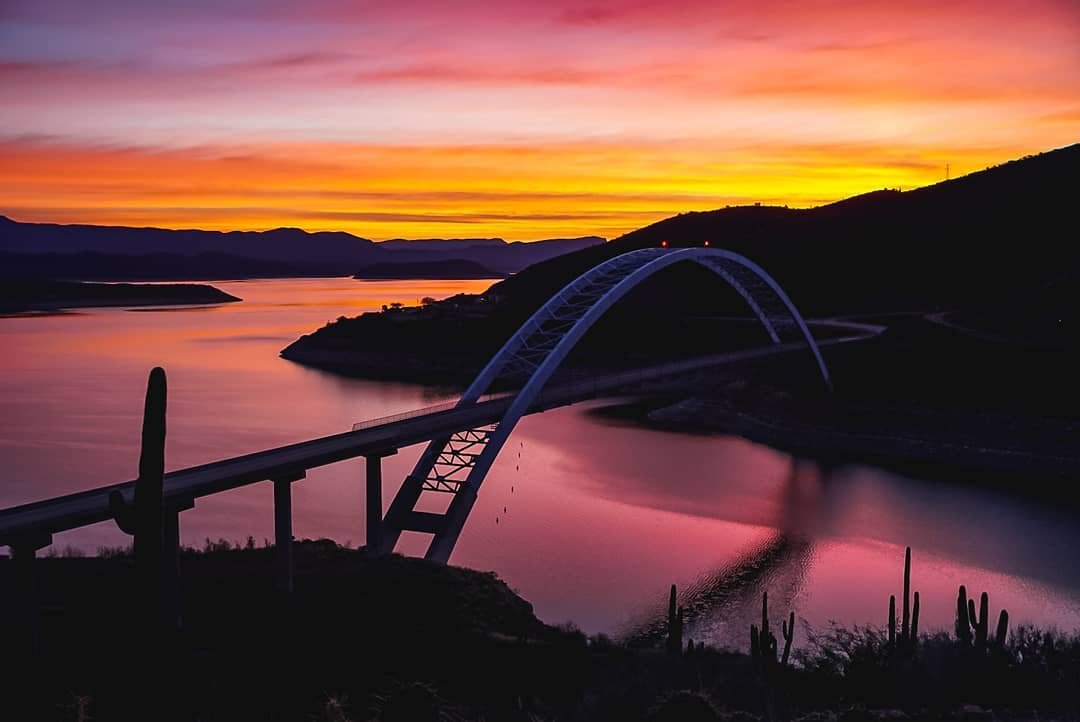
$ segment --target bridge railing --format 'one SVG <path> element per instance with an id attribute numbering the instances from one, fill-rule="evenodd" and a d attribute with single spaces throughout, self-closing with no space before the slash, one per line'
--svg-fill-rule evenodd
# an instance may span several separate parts
<path id="1" fill-rule="evenodd" d="M 367 419 L 354 423 L 351 428 L 352 431 L 359 431 L 387 424 L 453 410 L 458 407 L 459 400 L 455 398 L 446 401 L 395 414 Z M 567 395 L 576 392 L 588 395 L 592 392 L 611 389 L 611 383 L 596 384 L 596 382 L 581 381 L 568 384 L 561 384 L 553 389 L 541 393 L 535 405 L 542 406 L 544 401 L 552 397 L 563 398 Z M 481 395 L 474 403 L 478 405 L 488 402 L 511 398 L 516 395 L 517 389 Z M 630 375 L 624 374 L 619 376 L 618 385 L 628 385 L 634 381 L 652 380 L 663 371 L 654 371 L 646 376 L 640 373 L 634 378 L 629 378 Z"/>
<path id="2" fill-rule="evenodd" d="M 381 499 L 381 459 L 403 448 L 452 430 L 497 422 L 518 391 L 505 390 L 480 397 L 475 403 L 461 406 L 454 400 L 354 424 L 352 430 L 165 474 L 163 481 L 163 519 L 170 531 L 166 536 L 175 551 L 179 549 L 179 513 L 192 508 L 197 498 L 268 480 L 273 483 L 276 560 L 275 587 L 286 592 L 292 588 L 292 551 L 291 484 L 305 477 L 307 470 L 352 458 L 365 457 L 369 508 L 381 509 L 381 500 L 371 505 L 371 499 Z M 37 551 L 51 544 L 53 535 L 113 518 L 111 494 L 118 491 L 129 503 L 134 494 L 134 481 L 130 481 L 0 510 L 0 546 L 10 547 L 15 580 L 12 591 L 22 609 L 36 610 L 36 595 L 32 567 Z M 585 378 L 564 377 L 563 381 L 544 390 L 534 401 L 529 411 L 538 411 L 625 391 L 648 382 L 679 380 L 679 376 L 715 365 L 791 350 L 802 344 L 790 343 L 702 357 L 619 373 L 579 372 Z M 874 334 L 864 332 L 821 342 L 826 345 L 862 340 Z M 35 614 L 28 611 L 30 641 L 28 647 L 36 647 Z M 411 421 L 429 416 L 430 424 Z M 369 539 L 376 537 L 369 525 Z"/>
<path id="3" fill-rule="evenodd" d="M 762 349 L 756 348 L 743 351 L 736 351 L 679 361 L 641 369 L 605 375 L 598 378 L 586 370 L 568 374 L 579 378 L 551 386 L 540 393 L 533 405 L 534 408 L 542 408 L 553 403 L 564 403 L 567 397 L 591 397 L 617 389 L 670 377 L 676 374 L 699 370 L 719 362 L 729 362 L 743 355 L 748 357 L 761 355 Z M 458 409 L 459 399 L 453 399 L 400 413 L 360 421 L 352 424 L 352 431 L 359 431 L 387 424 Z M 482 395 L 475 401 L 475 405 L 512 398 L 519 392 L 517 388 Z M 796 342 L 767 348 L 772 353 L 800 346 Z"/>
<path id="4" fill-rule="evenodd" d="M 455 397 L 442 402 L 394 414 L 358 421 L 352 425 L 351 431 L 359 431 L 387 424 L 453 410 L 458 407 L 459 399 Z M 542 392 L 538 400 L 538 405 L 553 395 L 553 390 L 557 392 L 556 396 L 562 398 L 570 392 L 577 391 L 585 393 L 595 390 L 606 390 L 612 388 L 610 383 L 597 384 L 596 382 L 580 381 L 572 383 L 559 385 L 552 390 Z M 519 389 L 513 389 L 481 395 L 474 403 L 478 405 L 488 402 L 511 398 L 515 396 Z M 624 385 L 635 380 L 647 380 L 645 376 L 639 373 L 640 379 L 630 378 L 624 382 L 620 376 L 619 385 Z M 649 380 L 664 372 L 660 370 L 647 375 Z"/>
<path id="5" fill-rule="evenodd" d="M 351 431 L 359 431 L 391 423 L 453 410 L 457 407 L 459 401 L 456 397 L 446 401 L 390 415 L 363 420 L 355 423 L 351 427 Z M 487 394 L 477 399 L 477 404 L 509 397 L 513 395 L 513 392 L 507 391 L 499 393 Z"/>

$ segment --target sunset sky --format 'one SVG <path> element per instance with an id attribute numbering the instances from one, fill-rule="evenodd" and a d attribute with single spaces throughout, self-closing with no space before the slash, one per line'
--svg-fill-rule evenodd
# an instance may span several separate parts
<path id="1" fill-rule="evenodd" d="M 322 0 L 2 0 L 0 12 L 0 212 L 18 220 L 240 229 L 283 227 L 346 230 L 369 238 L 498 236 L 525 240 L 566 235 L 616 235 L 675 213 L 755 202 L 808 206 L 883 187 L 909 188 L 941 180 L 948 162 L 954 175 L 1080 140 L 1080 3 L 1076 0 L 543 0 L 397 0 L 389 2 Z"/>

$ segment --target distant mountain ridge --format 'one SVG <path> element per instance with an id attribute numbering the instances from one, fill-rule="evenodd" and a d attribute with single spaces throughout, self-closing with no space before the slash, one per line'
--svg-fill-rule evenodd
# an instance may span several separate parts
<path id="1" fill-rule="evenodd" d="M 50 254 L 58 264 L 57 272 L 66 277 L 79 268 L 72 257 L 81 254 L 96 254 L 95 278 L 107 278 L 109 257 L 125 268 L 123 278 L 139 278 L 138 263 L 121 259 L 156 256 L 158 261 L 148 258 L 146 264 L 149 274 L 160 278 L 161 256 L 184 257 L 179 265 L 204 278 L 266 274 L 277 276 L 298 275 L 351 275 L 360 266 L 383 262 L 402 264 L 455 259 L 475 262 L 503 275 L 514 273 L 534 263 L 604 242 L 603 238 L 593 236 L 571 239 L 552 239 L 526 243 L 492 239 L 439 239 L 375 241 L 343 232 L 310 232 L 295 228 L 280 228 L 264 231 L 212 231 L 20 222 L 0 215 L 0 254 L 14 254 L 22 258 L 9 259 L 24 268 L 34 268 L 35 273 L 45 272 Z M 228 265 L 229 273 L 222 276 L 221 265 Z"/>

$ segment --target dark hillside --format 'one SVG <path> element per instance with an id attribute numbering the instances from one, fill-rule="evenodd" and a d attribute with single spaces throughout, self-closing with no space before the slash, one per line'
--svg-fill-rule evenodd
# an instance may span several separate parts
<path id="1" fill-rule="evenodd" d="M 1080 262 L 1080 242 L 1061 233 L 1078 225 L 1074 180 L 1080 176 L 1080 145 L 1074 145 L 908 192 L 881 191 L 806 210 L 766 207 L 740 207 L 679 215 L 632 232 L 609 243 L 537 264 L 496 286 L 499 293 L 530 308 L 587 267 L 619 253 L 668 241 L 673 246 L 701 245 L 704 241 L 745 255 L 769 270 L 806 314 L 857 313 L 883 310 L 926 309 L 981 302 L 1013 287 L 1040 285 Z M 674 272 L 669 288 L 681 285 Z"/>
<path id="2" fill-rule="evenodd" d="M 1073 179 L 1080 176 L 1080 145 L 1073 145 L 914 191 L 876 191 L 810 210 L 752 206 L 683 214 L 661 221 L 612 241 L 538 263 L 496 284 L 480 297 L 458 297 L 420 309 L 341 320 L 296 341 L 282 355 L 300 362 L 360 375 L 389 373 L 426 381 L 467 380 L 532 311 L 573 278 L 608 257 L 667 241 L 672 247 L 709 244 L 747 255 L 774 276 L 806 316 L 855 315 L 888 312 L 951 312 L 947 318 L 979 319 L 980 327 L 1022 328 L 1026 317 L 1017 299 L 1062 297 L 1061 280 L 1080 271 L 1080 245 L 1060 231 L 1076 225 Z M 652 357 L 711 352 L 733 335 L 720 316 L 748 314 L 744 302 L 705 269 L 678 265 L 645 282 L 606 315 L 581 345 L 580 353 L 624 361 L 637 351 Z M 433 359 L 425 350 L 435 340 L 445 338 L 456 350 L 451 364 L 445 354 Z M 927 352 L 931 354 L 936 334 L 926 334 Z M 1076 327 L 1061 323 L 1058 332 Z M 1060 336 L 1053 344 L 1069 346 Z"/>

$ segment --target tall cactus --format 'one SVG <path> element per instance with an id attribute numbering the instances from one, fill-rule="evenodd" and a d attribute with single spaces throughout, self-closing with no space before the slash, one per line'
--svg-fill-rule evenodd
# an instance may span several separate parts
<path id="1" fill-rule="evenodd" d="M 761 627 L 751 624 L 751 656 L 753 664 L 766 676 L 778 663 L 778 642 L 770 627 L 768 613 L 768 597 L 765 591 L 762 602 Z M 786 666 L 788 662 L 793 638 L 795 622 L 795 614 L 791 612 L 788 619 L 782 622 L 782 635 L 785 641 L 783 652 L 779 662 L 779 666 Z"/>
<path id="2" fill-rule="evenodd" d="M 682 653 L 683 649 L 682 643 L 683 633 L 683 612 L 682 608 L 677 606 L 677 592 L 676 585 L 672 584 L 670 590 L 668 610 L 668 629 L 667 650 L 672 656 L 676 656 Z"/>
<path id="3" fill-rule="evenodd" d="M 134 552 L 143 612 L 149 615 L 161 604 L 161 575 L 163 552 L 163 488 L 167 387 L 165 371 L 156 366 L 149 374 L 144 407 L 139 472 L 135 487 L 133 504 L 126 502 L 120 491 L 114 490 L 109 497 L 110 512 L 120 529 L 134 537 Z"/>
<path id="4" fill-rule="evenodd" d="M 896 640 L 896 599 L 895 595 L 890 595 L 889 602 L 888 629 L 888 640 L 890 647 L 894 647 Z"/>
<path id="5" fill-rule="evenodd" d="M 1000 613 L 994 641 L 994 645 L 997 650 L 1003 650 L 1007 639 L 1009 620 L 1009 615 L 1006 609 L 1002 609 Z"/>
<path id="6" fill-rule="evenodd" d="M 998 622 L 993 639 L 989 633 L 989 602 L 987 593 L 983 592 L 980 597 L 979 607 L 977 612 L 974 599 L 967 598 L 966 588 L 960 585 L 957 602 L 956 636 L 958 641 L 965 646 L 972 645 L 979 651 L 985 651 L 989 648 L 1000 650 L 1004 648 L 1008 633 L 1009 617 L 1007 610 L 1002 609 L 999 614 Z"/>
<path id="7" fill-rule="evenodd" d="M 971 639 L 971 628 L 966 589 L 964 585 L 960 585 L 958 595 L 955 628 L 955 633 L 958 640 L 965 643 L 970 643 Z"/>
<path id="8" fill-rule="evenodd" d="M 913 654 L 917 645 L 918 637 L 918 627 L 920 608 L 920 596 L 918 591 L 914 592 L 913 600 L 911 594 L 911 547 L 906 547 L 905 558 L 901 625 L 898 637 L 896 627 L 896 600 L 895 595 L 890 595 L 889 610 L 889 622 L 888 637 L 890 646 L 895 650 L 907 654 Z"/>
<path id="9" fill-rule="evenodd" d="M 975 646 L 979 649 L 985 649 L 988 637 L 988 622 L 989 618 L 988 603 L 988 594 L 983 592 L 980 599 L 979 614 L 976 614 L 975 603 L 973 599 L 968 599 L 969 609 L 969 615 L 975 634 Z"/>
<path id="10" fill-rule="evenodd" d="M 918 629 L 920 609 L 920 594 L 917 590 L 913 596 L 913 601 L 911 625 L 911 634 L 909 644 L 912 649 L 916 646 L 918 639 Z"/>

